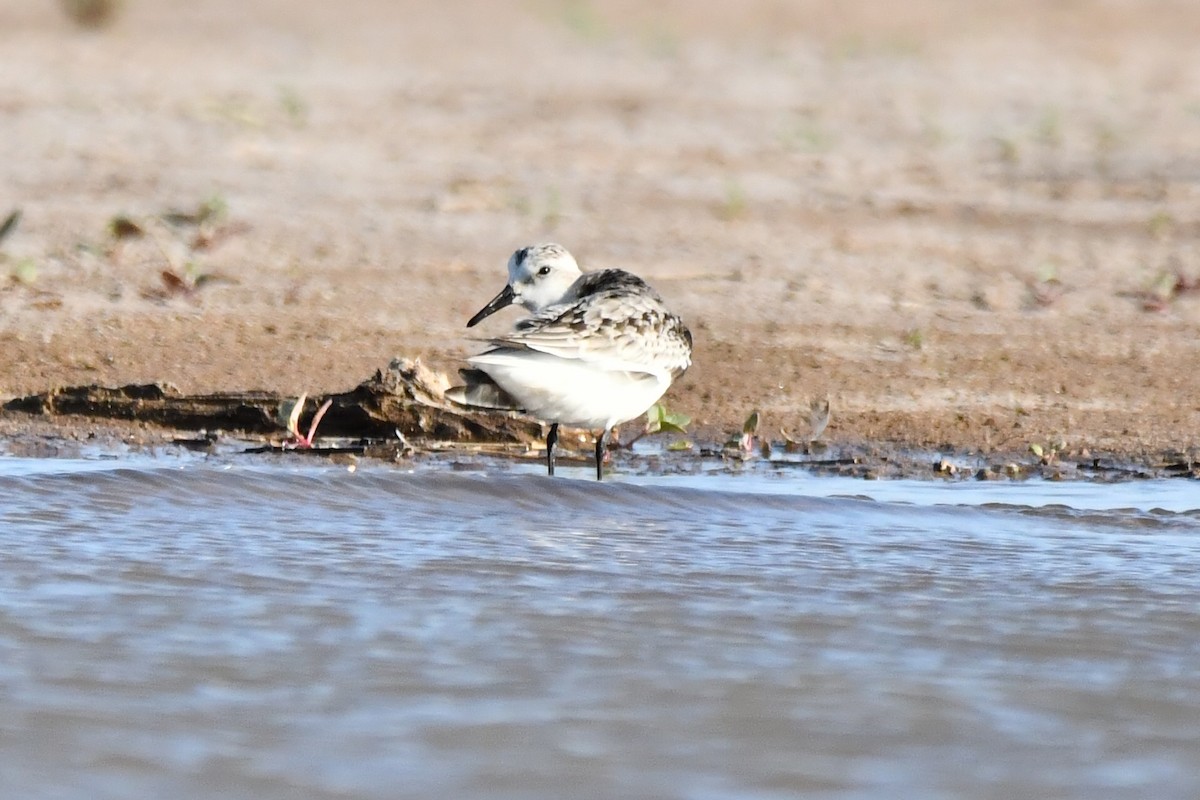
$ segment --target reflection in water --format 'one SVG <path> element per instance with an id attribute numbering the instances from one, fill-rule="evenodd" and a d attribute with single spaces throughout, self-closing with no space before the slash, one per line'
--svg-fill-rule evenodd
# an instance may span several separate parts
<path id="1" fill-rule="evenodd" d="M 0 482 L 0 777 L 10 797 L 595 797 L 1200 796 L 1200 576 L 1200 514 L 1141 511 L 1082 511 L 1069 507 L 938 507 L 741 492 L 736 478 L 645 486 L 457 473 L 224 468 L 16 469 L 10 461 Z"/>

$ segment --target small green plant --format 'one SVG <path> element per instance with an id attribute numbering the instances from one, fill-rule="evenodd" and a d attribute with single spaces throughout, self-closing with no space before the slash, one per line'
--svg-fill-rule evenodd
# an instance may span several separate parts
<path id="1" fill-rule="evenodd" d="M 228 214 L 228 203 L 222 194 L 215 193 L 201 203 L 197 212 L 198 223 L 200 224 L 220 222 L 226 218 Z"/>
<path id="2" fill-rule="evenodd" d="M 1158 239 L 1165 238 L 1165 235 L 1171 232 L 1175 225 L 1175 221 L 1172 215 L 1163 209 L 1153 214 L 1149 219 L 1147 223 L 1147 229 L 1150 235 Z"/>
<path id="3" fill-rule="evenodd" d="M 1063 451 L 1066 447 L 1066 443 L 1060 440 L 1053 442 L 1049 442 L 1044 445 L 1040 443 L 1034 442 L 1029 445 L 1029 450 L 1039 461 L 1042 465 L 1048 465 L 1053 463 L 1057 460 L 1059 453 Z"/>
<path id="4" fill-rule="evenodd" d="M 16 209 L 9 213 L 2 223 L 0 223 L 0 244 L 16 229 L 22 215 L 21 209 Z"/>
<path id="5" fill-rule="evenodd" d="M 811 440 L 815 442 L 821 438 L 831 419 L 831 404 L 828 396 L 813 398 L 810 402 L 810 411 L 809 420 L 811 431 Z"/>
<path id="6" fill-rule="evenodd" d="M 561 18 L 566 27 L 581 39 L 592 42 L 602 41 L 607 35 L 607 28 L 599 13 L 589 0 L 563 0 L 561 7 Z"/>
<path id="7" fill-rule="evenodd" d="M 747 209 L 747 203 L 744 189 L 736 179 L 731 179 L 726 182 L 724 200 L 719 210 L 719 217 L 731 221 L 743 217 Z"/>
<path id="8" fill-rule="evenodd" d="M 725 450 L 734 452 L 743 459 L 750 458 L 756 447 L 757 432 L 760 424 L 760 415 L 758 410 L 753 410 L 743 424 L 740 435 L 734 434 L 726 443 Z"/>
<path id="9" fill-rule="evenodd" d="M 280 105 L 293 128 L 303 128 L 308 124 L 309 107 L 306 101 L 294 87 L 282 86 L 278 90 L 278 97 Z"/>
<path id="10" fill-rule="evenodd" d="M 215 193 L 198 204 L 194 211 L 169 210 L 158 216 L 162 221 L 174 227 L 180 227 L 214 225 L 223 221 L 228 216 L 228 204 L 225 198 L 219 193 Z"/>
<path id="11" fill-rule="evenodd" d="M 834 143 L 834 137 L 821 124 L 816 114 L 812 112 L 801 112 L 793 115 L 783 126 L 778 136 L 781 145 L 787 149 L 811 153 L 821 153 L 830 150 Z"/>
<path id="12" fill-rule="evenodd" d="M 687 434 L 686 428 L 691 422 L 691 418 L 685 414 L 669 411 L 664 404 L 658 403 L 651 407 L 646 414 L 646 422 L 642 430 L 623 446 L 628 448 L 645 436 L 666 433 Z M 671 450 L 685 450 L 692 448 L 692 443 L 687 441 L 675 442 L 667 447 Z"/>
<path id="13" fill-rule="evenodd" d="M 1039 143 L 1048 148 L 1057 148 L 1063 143 L 1062 114 L 1057 108 L 1049 107 L 1044 110 L 1036 125 L 1034 137 Z"/>
<path id="14" fill-rule="evenodd" d="M 1055 261 L 1048 261 L 1042 265 L 1037 278 L 1027 281 L 1028 297 L 1028 306 L 1033 307 L 1049 307 L 1058 301 L 1063 295 L 1066 288 L 1059 276 L 1058 265 Z"/>
<path id="15" fill-rule="evenodd" d="M 686 428 L 691 422 L 691 418 L 684 414 L 670 411 L 661 403 L 653 406 L 647 413 L 647 419 L 646 430 L 647 434 L 668 433 L 677 433 L 686 434 Z"/>
<path id="16" fill-rule="evenodd" d="M 26 286 L 30 286 L 36 282 L 38 275 L 38 270 L 37 263 L 31 258 L 23 258 L 16 262 L 12 270 L 12 276 L 15 281 Z"/>
<path id="17" fill-rule="evenodd" d="M 1132 294 L 1141 300 L 1143 310 L 1147 311 L 1162 312 L 1167 310 L 1176 299 L 1183 295 L 1197 293 L 1200 289 L 1200 278 L 1188 276 L 1178 269 L 1160 271 L 1146 289 Z"/>
<path id="18" fill-rule="evenodd" d="M 301 394 L 296 400 L 286 400 L 281 402 L 277 419 L 287 430 L 291 438 L 283 444 L 285 448 L 308 449 L 314 447 L 314 440 L 317 429 L 323 417 L 332 404 L 332 399 L 327 399 L 317 410 L 310 425 L 307 435 L 301 434 L 299 430 L 299 422 L 307 396 L 306 392 Z"/>
<path id="19" fill-rule="evenodd" d="M 807 440 L 799 436 L 794 436 L 786 430 L 780 430 L 784 441 L 784 451 L 791 453 L 799 452 L 812 453 L 821 452 L 827 449 L 828 445 L 820 440 L 831 420 L 831 404 L 828 396 L 815 397 L 810 400 L 809 417 L 810 434 Z"/>
<path id="20" fill-rule="evenodd" d="M 159 213 L 136 216 L 122 213 L 112 216 L 107 224 L 108 243 L 105 251 L 111 259 L 119 259 L 127 248 L 139 247 L 134 241 L 145 241 L 157 247 L 165 267 L 159 271 L 161 285 L 144 289 L 141 294 L 148 299 L 163 300 L 179 295 L 194 298 L 196 291 L 206 284 L 219 281 L 235 282 L 222 274 L 203 272 L 198 260 L 200 252 L 210 250 L 219 243 L 247 229 L 245 224 L 228 221 L 228 204 L 222 195 L 215 193 L 189 210 L 168 209 Z"/>
<path id="21" fill-rule="evenodd" d="M 997 160 L 1010 167 L 1014 167 L 1018 165 L 1021 159 L 1020 147 L 1016 139 L 1010 136 L 998 136 L 993 139 L 996 149 Z"/>
<path id="22" fill-rule="evenodd" d="M 30 258 L 19 259 L 12 267 L 11 274 L 12 279 L 18 283 L 25 285 L 30 285 L 36 281 L 38 271 L 36 262 Z M 20 208 L 9 213 L 0 226 L 0 243 L 15 231 L 21 217 Z M 0 262 L 7 262 L 7 257 L 0 252 Z"/>

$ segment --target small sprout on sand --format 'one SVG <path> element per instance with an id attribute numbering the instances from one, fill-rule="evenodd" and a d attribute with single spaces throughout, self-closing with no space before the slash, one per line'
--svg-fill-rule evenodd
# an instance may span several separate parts
<path id="1" fill-rule="evenodd" d="M 829 446 L 820 440 L 831 419 L 831 407 L 828 395 L 817 398 L 812 398 L 810 402 L 809 419 L 810 432 L 808 440 L 804 441 L 799 437 L 793 437 L 787 430 L 781 429 L 780 433 L 784 441 L 784 451 L 791 453 L 799 452 L 806 453 L 824 452 Z"/>
<path id="2" fill-rule="evenodd" d="M 924 338 L 921 329 L 917 328 L 912 328 L 905 332 L 903 340 L 906 346 L 913 350 L 920 350 L 923 348 Z"/>
<path id="3" fill-rule="evenodd" d="M 691 423 L 691 418 L 684 414 L 670 411 L 662 404 L 655 404 L 647 414 L 647 433 L 658 433 L 662 432 L 677 433 L 686 433 L 686 426 Z"/>
<path id="4" fill-rule="evenodd" d="M 16 229 L 22 215 L 21 209 L 16 209 L 9 213 L 2 223 L 0 223 L 0 244 Z"/>
<path id="5" fill-rule="evenodd" d="M 192 250 L 208 250 L 217 242 L 235 233 L 243 232 L 248 227 L 243 224 L 225 224 L 228 213 L 228 204 L 222 195 L 215 194 L 199 204 L 194 211 L 168 210 L 160 215 L 161 221 L 174 228 L 195 227 L 196 232 L 189 245 Z"/>
<path id="6" fill-rule="evenodd" d="M 1174 228 L 1175 221 L 1172 215 L 1168 211 L 1160 210 L 1152 215 L 1148 221 L 1147 226 L 1149 234 L 1156 238 L 1162 238 Z"/>
<path id="7" fill-rule="evenodd" d="M 623 446 L 628 448 L 645 436 L 663 433 L 671 433 L 686 434 L 686 428 L 691 422 L 691 418 L 685 414 L 669 411 L 664 404 L 658 403 L 649 409 L 646 416 L 646 423 L 644 429 Z M 686 443 L 689 448 L 692 444 Z"/>
<path id="8" fill-rule="evenodd" d="M 760 422 L 759 412 L 755 409 L 745 421 L 743 425 L 742 436 L 740 440 L 740 448 L 747 453 L 752 452 L 754 448 L 754 442 Z"/>
<path id="9" fill-rule="evenodd" d="M 724 455 L 744 460 L 751 459 L 757 447 L 757 433 L 760 422 L 760 416 L 758 411 L 754 410 L 745 421 L 740 434 L 733 434 L 726 442 L 723 449 Z M 761 450 L 765 457 L 769 457 L 770 451 L 770 444 L 767 440 Z"/>
<path id="10" fill-rule="evenodd" d="M 211 282 L 237 282 L 227 276 L 216 273 L 204 273 L 196 259 L 198 251 L 209 249 L 217 240 L 245 230 L 245 225 L 222 223 L 227 214 L 227 205 L 221 196 L 215 195 L 197 205 L 194 211 L 169 210 L 159 214 L 136 218 L 123 214 L 115 216 L 108 222 L 108 232 L 113 241 L 108 251 L 109 258 L 118 258 L 125 248 L 136 246 L 125 242 L 143 239 L 157 247 L 165 266 L 159 272 L 160 284 L 141 290 L 144 298 L 160 301 L 179 296 L 194 298 L 198 289 Z M 184 228 L 197 231 L 190 242 L 185 237 Z"/>
<path id="11" fill-rule="evenodd" d="M 793 115 L 790 119 L 786 121 L 778 137 L 781 145 L 790 150 L 797 150 L 815 153 L 827 151 L 834 145 L 834 138 L 831 133 L 822 126 L 817 113 L 810 111 L 802 111 Z"/>
<path id="12" fill-rule="evenodd" d="M 997 149 L 997 159 L 1003 163 L 1010 166 L 1015 166 L 1019 164 L 1020 160 L 1020 148 L 1017 142 L 1014 138 L 1006 136 L 996 136 L 993 141 Z"/>
<path id="13" fill-rule="evenodd" d="M 292 439 L 284 444 L 285 448 L 290 446 L 299 449 L 308 449 L 314 447 L 314 440 L 317 429 L 323 417 L 332 404 L 332 399 L 328 399 L 319 407 L 312 420 L 307 435 L 301 434 L 299 430 L 299 422 L 308 393 L 303 393 L 295 401 L 283 401 L 280 405 L 278 419 L 286 428 Z"/>
<path id="14" fill-rule="evenodd" d="M 298 428 L 299 418 L 308 394 L 303 392 L 298 398 L 281 400 L 276 418 L 276 422 L 286 429 L 290 433 L 296 435 Z"/>
<path id="15" fill-rule="evenodd" d="M 1040 464 L 1045 465 L 1049 465 L 1055 462 L 1058 458 L 1059 454 L 1066 446 L 1065 442 L 1061 441 L 1049 442 L 1044 445 L 1036 442 L 1030 443 L 1028 448 L 1031 453 L 1039 459 Z"/>
<path id="16" fill-rule="evenodd" d="M 1056 148 L 1063 143 L 1062 114 L 1057 108 L 1050 107 L 1044 110 L 1036 125 L 1035 138 L 1039 143 L 1049 148 Z"/>
<path id="17" fill-rule="evenodd" d="M 228 214 L 228 203 L 222 195 L 218 194 L 214 194 L 204 201 L 199 208 L 197 213 L 199 224 L 203 224 L 211 222 L 215 223 L 224 220 Z"/>
<path id="18" fill-rule="evenodd" d="M 38 275 L 38 270 L 37 263 L 31 258 L 24 258 L 16 262 L 12 269 L 12 278 L 18 283 L 25 286 L 31 286 L 36 282 Z"/>
<path id="19" fill-rule="evenodd" d="M 278 96 L 280 105 L 293 127 L 300 128 L 307 126 L 309 111 L 308 104 L 294 87 L 281 86 L 278 90 Z"/>
<path id="20" fill-rule="evenodd" d="M 826 429 L 831 419 L 831 405 L 828 396 L 813 398 L 810 402 L 810 409 L 809 422 L 811 430 L 811 441 L 819 440 Z"/>
<path id="21" fill-rule="evenodd" d="M 1058 265 L 1052 262 L 1048 262 L 1042 266 L 1037 278 L 1027 281 L 1026 285 L 1029 295 L 1029 307 L 1034 308 L 1051 306 L 1061 298 L 1065 291 L 1065 286 L 1058 276 Z"/>
<path id="22" fill-rule="evenodd" d="M 747 208 L 747 203 L 744 189 L 738 181 L 730 179 L 726 183 L 724 200 L 719 210 L 719 216 L 726 220 L 735 220 L 745 215 Z"/>
<path id="23" fill-rule="evenodd" d="M 230 280 L 219 274 L 200 273 L 197 265 L 193 262 L 187 262 L 182 274 L 170 269 L 162 270 L 159 275 L 164 287 L 160 290 L 150 290 L 142 294 L 149 299 L 163 299 L 178 296 L 194 299 L 197 291 L 203 286 L 210 283 Z"/>
<path id="24" fill-rule="evenodd" d="M 223 220 L 228 214 L 228 204 L 220 194 L 215 194 L 200 203 L 194 211 L 167 210 L 160 215 L 162 221 L 174 227 L 193 226 L 199 226 L 208 223 L 217 223 Z"/>
<path id="25" fill-rule="evenodd" d="M 1183 295 L 1200 291 L 1200 278 L 1189 277 L 1177 269 L 1173 271 L 1160 271 L 1149 288 L 1134 294 L 1142 300 L 1142 308 L 1146 311 L 1166 311 L 1174 301 Z"/>
<path id="26" fill-rule="evenodd" d="M 600 14 L 589 0 L 564 0 L 561 6 L 561 19 L 568 29 L 581 39 L 591 42 L 599 42 L 606 38 L 608 34 L 607 28 Z"/>

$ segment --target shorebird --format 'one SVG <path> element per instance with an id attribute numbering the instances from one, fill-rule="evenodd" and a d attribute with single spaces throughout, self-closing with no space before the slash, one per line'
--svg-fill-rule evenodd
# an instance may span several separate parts
<path id="1" fill-rule="evenodd" d="M 517 323 L 511 334 L 489 340 L 488 348 L 466 360 L 473 368 L 459 370 L 466 384 L 449 389 L 446 396 L 461 405 L 520 411 L 551 425 L 546 439 L 547 474 L 554 476 L 554 451 L 560 424 L 599 432 L 595 445 L 596 477 L 601 481 L 604 449 L 611 427 L 643 415 L 691 364 L 692 335 L 678 316 L 669 311 L 659 295 L 638 276 L 616 268 L 582 273 L 572 255 L 559 244 L 545 243 L 519 249 L 508 259 L 508 285 L 466 323 L 469 328 L 507 305 L 520 304 L 534 315 Z"/>

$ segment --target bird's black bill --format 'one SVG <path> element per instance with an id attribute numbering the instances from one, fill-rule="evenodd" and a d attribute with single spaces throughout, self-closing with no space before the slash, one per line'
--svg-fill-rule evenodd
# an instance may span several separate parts
<path id="1" fill-rule="evenodd" d="M 512 304 L 515 299 L 515 295 L 510 285 L 506 285 L 503 290 L 467 322 L 466 327 L 472 327 L 485 318 L 499 310 Z"/>

